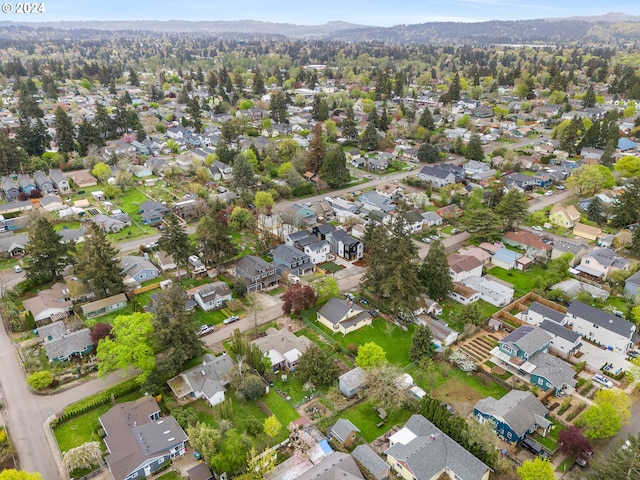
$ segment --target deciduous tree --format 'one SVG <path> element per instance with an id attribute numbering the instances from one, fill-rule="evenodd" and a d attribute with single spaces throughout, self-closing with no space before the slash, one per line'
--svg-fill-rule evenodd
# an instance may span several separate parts
<path id="1" fill-rule="evenodd" d="M 0 480 L 44 480 L 41 474 L 37 472 L 27 472 L 22 470 L 8 469 L 4 469 L 0 474 Z"/>
<path id="2" fill-rule="evenodd" d="M 356 365 L 366 369 L 370 367 L 377 366 L 385 362 L 386 360 L 386 354 L 382 347 L 374 342 L 367 342 L 359 347 L 356 359 Z"/>
<path id="3" fill-rule="evenodd" d="M 533 460 L 526 460 L 521 466 L 517 468 L 517 472 L 521 480 L 555 480 L 554 469 L 550 462 L 539 457 L 537 457 Z"/>
<path id="4" fill-rule="evenodd" d="M 366 373 L 366 383 L 367 387 L 365 394 L 368 400 L 378 406 L 385 409 L 390 414 L 401 409 L 406 401 L 405 395 L 399 394 L 399 383 L 401 380 L 403 372 L 399 367 L 385 361 L 367 368 Z"/>
<path id="5" fill-rule="evenodd" d="M 107 164 L 103 162 L 98 162 L 92 169 L 90 173 L 100 181 L 104 183 L 111 175 L 111 169 Z"/>
<path id="6" fill-rule="evenodd" d="M 316 293 L 312 287 L 308 285 L 302 285 L 301 283 L 297 283 L 290 286 L 283 295 L 283 300 L 282 309 L 284 313 L 288 315 L 292 312 L 296 315 L 299 315 L 302 311 L 310 308 L 315 305 L 317 298 Z"/>
<path id="7" fill-rule="evenodd" d="M 138 368 L 141 372 L 135 380 L 139 383 L 143 383 L 155 366 L 155 357 L 153 349 L 154 333 L 151 313 L 134 313 L 130 315 L 121 315 L 115 318 L 112 332 L 113 339 L 108 337 L 101 340 L 98 345 L 97 355 L 99 376 L 104 376 L 113 371 L 121 369 L 126 372 L 129 368 Z"/>
<path id="8" fill-rule="evenodd" d="M 603 165 L 596 165 L 584 164 L 577 168 L 567 180 L 567 186 L 572 189 L 577 190 L 580 195 L 594 195 L 603 189 L 610 188 L 615 185 L 615 180 L 609 168 Z"/>
<path id="9" fill-rule="evenodd" d="M 268 437 L 273 438 L 277 436 L 280 432 L 282 428 L 282 425 L 275 415 L 270 415 L 272 416 L 267 417 L 264 422 L 263 427 L 265 433 Z"/>
<path id="10" fill-rule="evenodd" d="M 619 415 L 614 406 L 610 404 L 604 404 L 598 405 L 597 404 L 589 407 L 582 415 L 579 422 L 580 425 L 584 426 L 584 434 L 586 438 L 593 440 L 603 438 L 607 438 L 616 435 L 619 431 L 622 425 Z"/>
<path id="11" fill-rule="evenodd" d="M 580 457 L 584 452 L 591 451 L 591 444 L 583 435 L 581 429 L 575 426 L 570 426 L 566 429 L 561 431 L 558 437 L 559 450 L 566 456 L 573 459 Z"/>
<path id="12" fill-rule="evenodd" d="M 77 447 L 72 448 L 63 454 L 63 462 L 66 468 L 70 471 L 77 469 L 87 469 L 93 466 L 98 466 L 101 464 L 102 454 L 100 443 L 96 441 L 88 441 Z"/>

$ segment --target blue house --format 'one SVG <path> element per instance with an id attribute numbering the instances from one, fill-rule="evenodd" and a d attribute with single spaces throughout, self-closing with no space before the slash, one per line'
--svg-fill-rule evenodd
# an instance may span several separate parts
<path id="1" fill-rule="evenodd" d="M 28 174 L 19 174 L 18 177 L 18 184 L 21 191 L 30 196 L 31 191 L 35 190 L 37 187 L 35 183 Z"/>
<path id="2" fill-rule="evenodd" d="M 162 222 L 163 214 L 168 211 L 168 207 L 162 203 L 157 201 L 149 200 L 142 203 L 139 211 L 141 215 L 143 223 L 149 225 L 154 226 L 159 224 Z"/>
<path id="3" fill-rule="evenodd" d="M 549 354 L 548 350 L 552 340 L 552 336 L 542 328 L 526 325 L 518 328 L 503 338 L 490 352 L 494 359 L 496 364 L 517 373 L 525 378 L 529 378 L 530 383 L 546 391 L 552 388 L 556 396 L 562 391 L 570 392 L 575 389 L 575 372 L 569 364 L 561 359 Z"/>
<path id="4" fill-rule="evenodd" d="M 548 410 L 532 393 L 518 390 L 512 390 L 499 400 L 489 397 L 479 400 L 474 407 L 474 417 L 481 423 L 489 421 L 493 424 L 498 435 L 506 441 L 520 443 L 528 434 L 539 431 L 543 437 L 551 430 L 552 422 L 546 418 Z"/>
<path id="5" fill-rule="evenodd" d="M 540 172 L 538 172 L 535 177 L 537 186 L 538 186 L 545 189 L 551 187 L 553 183 L 553 178 L 550 176 L 544 173 Z"/>
<path id="6" fill-rule="evenodd" d="M 311 227 L 317 224 L 317 215 L 315 210 L 306 205 L 296 204 L 292 204 L 291 208 L 295 214 L 297 219 L 298 219 L 306 225 Z"/>
<path id="7" fill-rule="evenodd" d="M 289 245 L 280 245 L 273 250 L 273 261 L 277 268 L 280 274 L 287 271 L 294 275 L 300 276 L 315 270 L 315 265 L 313 264 L 309 255 Z"/>

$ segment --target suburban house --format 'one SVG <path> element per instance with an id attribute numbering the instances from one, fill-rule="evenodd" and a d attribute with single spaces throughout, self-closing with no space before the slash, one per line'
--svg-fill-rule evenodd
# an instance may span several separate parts
<path id="1" fill-rule="evenodd" d="M 462 215 L 463 211 L 458 205 L 454 204 L 450 204 L 442 207 L 438 209 L 436 213 L 442 218 L 449 220 L 456 219 Z"/>
<path id="2" fill-rule="evenodd" d="M 364 326 L 371 325 L 372 321 L 371 315 L 357 304 L 333 297 L 317 312 L 317 320 L 332 331 L 346 334 L 356 330 Z"/>
<path id="3" fill-rule="evenodd" d="M 329 430 L 328 435 L 329 438 L 333 438 L 337 443 L 346 448 L 352 446 L 356 439 L 357 435 L 360 431 L 352 422 L 347 419 L 340 418 L 336 422 Z"/>
<path id="4" fill-rule="evenodd" d="M 570 266 L 575 266 L 580 260 L 584 254 L 588 252 L 588 247 L 580 243 L 576 243 L 565 240 L 557 240 L 553 246 L 551 254 L 551 259 L 553 260 L 559 257 L 564 254 L 569 253 L 574 256 L 570 262 L 569 261 Z"/>
<path id="5" fill-rule="evenodd" d="M 497 433 L 501 438 L 510 443 L 520 443 L 527 435 L 539 431 L 543 437 L 550 432 L 552 424 L 546 417 L 549 411 L 530 391 L 512 390 L 499 400 L 489 397 L 480 400 L 475 404 L 473 414 L 476 420 L 482 423 L 491 421 Z"/>
<path id="6" fill-rule="evenodd" d="M 625 295 L 630 296 L 635 298 L 639 295 L 640 291 L 640 271 L 639 271 L 627 278 L 625 282 Z"/>
<path id="7" fill-rule="evenodd" d="M 154 258 L 159 268 L 164 272 L 172 270 L 176 270 L 177 266 L 172 256 L 163 251 L 159 251 L 154 254 Z"/>
<path id="8" fill-rule="evenodd" d="M 158 269 L 151 261 L 144 257 L 136 256 L 123 256 L 121 258 L 120 265 L 122 269 L 121 274 L 125 276 L 124 284 L 141 283 L 158 277 Z"/>
<path id="9" fill-rule="evenodd" d="M 214 476 L 206 462 L 200 462 L 186 471 L 188 480 L 214 480 Z"/>
<path id="10" fill-rule="evenodd" d="M 296 476 L 297 480 L 328 480 L 332 479 L 351 480 L 365 480 L 354 459 L 349 454 L 341 452 L 334 452 L 324 457 L 321 461 L 316 463 L 309 469 L 303 473 Z"/>
<path id="11" fill-rule="evenodd" d="M 357 367 L 339 376 L 339 390 L 349 399 L 366 386 L 366 376 L 364 371 L 361 367 Z"/>
<path id="12" fill-rule="evenodd" d="M 442 225 L 443 220 L 441 216 L 436 212 L 433 212 L 429 211 L 431 212 L 426 212 L 422 213 L 423 220 L 423 224 L 429 227 Z"/>
<path id="13" fill-rule="evenodd" d="M 0 184 L 1 182 L 2 191 L 6 199 L 10 202 L 16 200 L 20 193 L 19 186 L 13 178 L 9 176 L 1 177 Z"/>
<path id="14" fill-rule="evenodd" d="M 98 419 L 106 435 L 104 441 L 109 454 L 104 458 L 114 479 L 119 480 L 132 480 L 138 478 L 144 478 L 163 467 L 175 457 L 183 455 L 186 451 L 185 444 L 188 438 L 173 416 L 160 417 L 160 409 L 154 397 L 150 396 L 145 396 L 137 400 L 116 405 Z"/>
<path id="15" fill-rule="evenodd" d="M 538 302 L 532 302 L 526 310 L 522 312 L 521 317 L 523 320 L 534 326 L 538 326 L 545 321 L 551 321 L 564 326 L 566 322 L 566 309 L 558 310 L 549 307 Z"/>
<path id="16" fill-rule="evenodd" d="M 352 453 L 352 457 L 365 469 L 366 469 L 374 480 L 388 480 L 390 477 L 390 466 L 377 454 L 372 450 L 370 446 L 366 444 L 356 446 Z"/>
<path id="17" fill-rule="evenodd" d="M 490 263 L 492 254 L 483 249 L 478 247 L 472 246 L 462 248 L 458 251 L 459 255 L 476 257 L 474 258 L 478 259 L 483 265 Z"/>
<path id="18" fill-rule="evenodd" d="M 564 228 L 573 228 L 579 221 L 581 216 L 576 207 L 572 205 L 566 206 L 555 204 L 551 209 L 549 213 L 549 221 L 554 225 Z"/>
<path id="19" fill-rule="evenodd" d="M 477 301 L 480 299 L 480 293 L 458 282 L 453 282 L 452 289 L 447 295 L 447 296 L 456 301 L 464 305 L 468 305 Z"/>
<path id="20" fill-rule="evenodd" d="M 424 294 L 417 298 L 418 308 L 414 312 L 415 315 L 427 314 L 437 316 L 442 314 L 443 309 L 441 305 L 437 302 L 429 297 L 425 294 Z"/>
<path id="21" fill-rule="evenodd" d="M 472 256 L 468 256 L 456 254 L 450 254 L 447 258 L 451 278 L 453 282 L 459 282 L 470 276 L 482 276 L 483 264 L 478 259 Z"/>
<path id="22" fill-rule="evenodd" d="M 413 414 L 403 428 L 389 437 L 390 446 L 385 452 L 387 461 L 396 474 L 406 480 L 434 480 L 444 478 L 472 480 L 489 480 L 491 469 L 421 415 Z"/>
<path id="23" fill-rule="evenodd" d="M 167 383 L 178 401 L 183 403 L 201 398 L 203 398 L 212 406 L 219 404 L 225 400 L 226 385 L 228 385 L 230 381 L 227 374 L 233 365 L 233 362 L 229 356 L 225 354 L 216 357 L 215 355 L 208 353 L 203 356 L 202 363 L 170 379 Z"/>
<path id="24" fill-rule="evenodd" d="M 73 304 L 71 300 L 68 296 L 69 292 L 66 285 L 58 281 L 48 289 L 42 290 L 35 297 L 23 300 L 25 310 L 31 312 L 37 325 L 44 323 L 54 322 L 67 317 L 72 310 Z"/>
<path id="25" fill-rule="evenodd" d="M 515 188 L 521 191 L 531 191 L 537 186 L 537 182 L 535 177 L 516 172 L 504 176 L 505 187 L 508 189 Z"/>
<path id="26" fill-rule="evenodd" d="M 461 280 L 461 284 L 479 293 L 481 299 L 495 306 L 502 307 L 510 303 L 513 298 L 514 292 L 513 288 L 504 284 L 506 282 L 501 282 L 488 275 L 482 277 L 473 275 L 474 276 L 469 276 Z"/>
<path id="27" fill-rule="evenodd" d="M 380 195 L 387 198 L 394 198 L 398 196 L 402 196 L 403 192 L 403 188 L 396 183 L 390 182 L 382 182 L 376 186 L 375 191 Z"/>
<path id="28" fill-rule="evenodd" d="M 90 174 L 89 172 L 80 170 L 81 171 L 75 171 L 71 173 L 70 177 L 76 185 L 80 188 L 85 188 L 95 186 L 97 185 L 97 179 Z"/>
<path id="29" fill-rule="evenodd" d="M 576 382 L 574 378 L 575 372 L 570 365 L 559 358 L 550 355 L 548 351 L 552 338 L 550 334 L 538 327 L 525 325 L 518 328 L 499 341 L 499 345 L 493 348 L 490 353 L 495 359 L 494 363 L 509 369 L 513 369 L 526 378 L 528 375 L 530 383 L 546 391 L 552 388 L 556 396 L 563 390 L 573 391 Z"/>
<path id="30" fill-rule="evenodd" d="M 123 213 L 121 214 L 112 214 L 110 217 L 104 214 L 100 214 L 90 218 L 90 221 L 97 224 L 102 228 L 105 233 L 116 233 L 121 231 L 132 224 L 131 219 L 127 214 Z"/>
<path id="31" fill-rule="evenodd" d="M 633 348 L 634 341 L 632 339 L 636 330 L 636 325 L 626 320 L 609 313 L 590 306 L 579 301 L 573 300 L 567 310 L 567 324 L 572 327 L 573 331 L 578 333 L 587 339 L 609 349 L 622 353 Z"/>
<path id="32" fill-rule="evenodd" d="M 265 335 L 254 340 L 251 343 L 257 346 L 263 354 L 269 357 L 274 372 L 280 370 L 294 371 L 299 359 L 306 351 L 312 343 L 306 336 L 297 336 L 289 330 L 278 330 L 272 327 L 267 330 Z"/>
<path id="33" fill-rule="evenodd" d="M 450 328 L 444 321 L 439 319 L 437 320 L 431 317 L 427 316 L 425 317 L 419 317 L 416 323 L 424 322 L 431 330 L 433 339 L 441 345 L 444 346 L 449 346 L 457 341 L 459 334 L 458 332 Z"/>
<path id="34" fill-rule="evenodd" d="M 151 200 L 147 200 L 140 205 L 140 209 L 139 211 L 141 215 L 143 223 L 148 225 L 155 226 L 161 223 L 164 215 L 169 209 L 162 203 L 157 201 Z"/>
<path id="35" fill-rule="evenodd" d="M 226 282 L 222 281 L 219 281 L 203 285 L 197 289 L 193 296 L 196 302 L 204 311 L 208 311 L 223 308 L 226 302 L 232 300 L 232 293 L 230 288 Z"/>
<path id="36" fill-rule="evenodd" d="M 580 223 L 576 223 L 572 231 L 573 235 L 592 241 L 596 241 L 602 234 L 602 230 L 600 228 Z"/>
<path id="37" fill-rule="evenodd" d="M 501 248 L 492 256 L 491 263 L 494 265 L 502 268 L 506 270 L 516 269 L 516 260 L 523 255 L 519 253 L 505 248 Z"/>
<path id="38" fill-rule="evenodd" d="M 273 263 L 275 264 L 279 274 L 286 272 L 288 272 L 294 275 L 301 276 L 309 272 L 313 272 L 315 270 L 315 266 L 308 254 L 294 247 L 284 244 L 276 247 L 273 251 Z"/>
<path id="39" fill-rule="evenodd" d="M 236 264 L 236 277 L 241 278 L 247 286 L 247 291 L 251 293 L 265 289 L 269 289 L 275 287 L 278 283 L 280 277 L 277 273 L 277 269 L 275 265 L 269 263 L 258 257 L 251 255 L 247 255 L 238 260 Z"/>
<path id="40" fill-rule="evenodd" d="M 570 330 L 564 326 L 551 320 L 546 320 L 539 324 L 539 327 L 551 336 L 550 349 L 553 349 L 556 353 L 564 358 L 574 355 L 579 351 L 582 345 L 580 333 Z"/>
<path id="41" fill-rule="evenodd" d="M 317 215 L 314 209 L 306 205 L 295 203 L 291 205 L 291 210 L 295 216 L 296 220 L 310 227 L 317 224 Z"/>
<path id="42" fill-rule="evenodd" d="M 91 337 L 89 329 L 85 328 L 72 332 L 68 331 L 63 321 L 57 321 L 52 323 L 38 328 L 38 334 L 43 341 L 42 346 L 50 362 L 67 361 L 73 358 L 79 358 L 93 351 L 94 346 Z"/>
<path id="43" fill-rule="evenodd" d="M 353 261 L 363 258 L 364 252 L 364 247 L 362 242 L 351 237 L 344 230 L 336 229 L 331 232 L 326 236 L 331 246 L 332 252 L 346 260 Z"/>
<path id="44" fill-rule="evenodd" d="M 328 241 L 324 240 L 320 241 L 315 241 L 312 243 L 305 245 L 302 250 L 309 256 L 311 262 L 315 265 L 329 261 L 331 261 L 336 258 L 331 252 L 331 247 Z"/>
<path id="45" fill-rule="evenodd" d="M 34 171 L 33 178 L 37 188 L 43 195 L 47 195 L 55 193 L 54 186 L 51 180 L 44 172 L 40 171 Z"/>
<path id="46" fill-rule="evenodd" d="M 368 208 L 369 210 L 374 209 L 390 214 L 394 213 L 396 209 L 396 204 L 390 199 L 379 194 L 374 190 L 362 193 L 358 198 L 363 205 L 362 209 Z"/>
<path id="47" fill-rule="evenodd" d="M 0 255 L 7 257 L 17 257 L 25 254 L 28 242 L 28 238 L 26 234 L 15 234 L 12 232 L 3 232 L 0 236 Z"/>
<path id="48" fill-rule="evenodd" d="M 612 250 L 608 248 L 598 247 L 583 255 L 579 264 L 574 268 L 582 274 L 591 279 L 602 281 L 607 279 L 611 272 L 618 270 L 629 270 L 630 266 L 630 262 L 624 257 L 618 255 Z"/>
<path id="49" fill-rule="evenodd" d="M 32 191 L 38 189 L 35 183 L 28 174 L 19 174 L 17 178 L 18 184 L 21 191 L 29 196 Z"/>
<path id="50" fill-rule="evenodd" d="M 419 179 L 424 181 L 429 182 L 434 186 L 438 188 L 442 188 L 447 185 L 455 183 L 456 178 L 452 172 L 440 169 L 427 165 L 422 168 L 417 175 Z"/>
<path id="51" fill-rule="evenodd" d="M 128 301 L 124 293 L 121 293 L 116 295 L 88 303 L 81 306 L 81 309 L 86 318 L 96 318 L 103 315 L 125 308 Z"/>
<path id="52" fill-rule="evenodd" d="M 515 230 L 517 231 L 506 232 L 503 236 L 503 240 L 505 244 L 524 250 L 526 256 L 532 259 L 538 258 L 549 258 L 552 250 L 552 246 L 546 243 L 542 242 L 540 236 L 530 232 L 521 230 Z"/>

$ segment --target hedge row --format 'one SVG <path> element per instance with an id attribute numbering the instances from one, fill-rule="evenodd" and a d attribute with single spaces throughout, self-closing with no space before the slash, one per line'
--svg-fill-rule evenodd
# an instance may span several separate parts
<path id="1" fill-rule="evenodd" d="M 124 382 L 114 386 L 104 391 L 82 400 L 64 409 L 64 414 L 57 419 L 57 423 L 60 423 L 98 407 L 106 404 L 114 399 L 120 398 L 133 392 L 139 388 L 139 384 L 133 378 Z"/>

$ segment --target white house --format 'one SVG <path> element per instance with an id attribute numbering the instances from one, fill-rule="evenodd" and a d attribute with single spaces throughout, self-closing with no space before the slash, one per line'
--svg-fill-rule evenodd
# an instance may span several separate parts
<path id="1" fill-rule="evenodd" d="M 480 299 L 480 293 L 469 287 L 458 282 L 454 282 L 451 291 L 446 295 L 459 303 L 464 305 L 468 305 L 477 301 Z"/>
<path id="2" fill-rule="evenodd" d="M 574 300 L 567 309 L 567 323 L 573 330 L 589 340 L 597 343 L 606 348 L 614 350 L 621 353 L 625 352 L 633 347 L 632 337 L 636 330 L 636 325 L 628 321 L 611 314 Z"/>
<path id="3" fill-rule="evenodd" d="M 554 349 L 564 356 L 573 355 L 579 350 L 582 344 L 580 334 L 574 331 L 568 329 L 562 325 L 550 320 L 545 320 L 538 326 L 548 333 L 552 338 L 549 346 Z"/>
<path id="4" fill-rule="evenodd" d="M 489 276 L 480 277 L 478 276 L 469 276 L 460 282 L 467 287 L 472 289 L 479 293 L 480 298 L 495 306 L 502 307 L 508 304 L 512 301 L 514 293 L 514 289 L 494 280 Z"/>
<path id="5" fill-rule="evenodd" d="M 175 396 L 179 401 L 191 398 L 205 398 L 212 407 L 224 401 L 226 389 L 225 387 L 230 381 L 227 374 L 233 365 L 231 358 L 225 354 L 217 357 L 211 354 L 204 354 L 202 364 L 188 370 L 174 377 L 167 382 Z"/>
<path id="6" fill-rule="evenodd" d="M 453 282 L 460 282 L 464 279 L 470 276 L 481 276 L 482 274 L 483 265 L 481 261 L 472 256 L 468 256 L 455 254 L 450 254 L 447 259 L 449 267 L 449 272 Z"/>
<path id="7" fill-rule="evenodd" d="M 532 325 L 537 326 L 546 321 L 551 321 L 560 325 L 566 325 L 566 312 L 553 309 L 538 302 L 532 302 L 529 306 L 529 308 L 522 313 L 522 319 Z"/>
<path id="8" fill-rule="evenodd" d="M 329 261 L 335 258 L 331 251 L 330 245 L 328 241 L 324 240 L 316 242 L 304 246 L 303 251 L 309 256 L 312 263 L 316 265 L 322 263 Z"/>
<path id="9" fill-rule="evenodd" d="M 222 308 L 226 302 L 232 300 L 232 294 L 228 284 L 222 281 L 204 285 L 197 290 L 194 295 L 194 299 L 203 310 L 206 311 Z"/>

